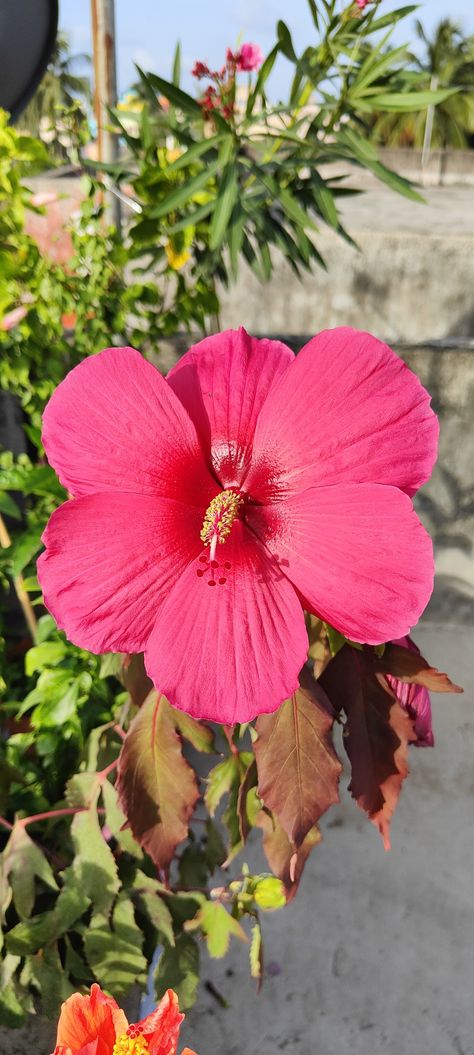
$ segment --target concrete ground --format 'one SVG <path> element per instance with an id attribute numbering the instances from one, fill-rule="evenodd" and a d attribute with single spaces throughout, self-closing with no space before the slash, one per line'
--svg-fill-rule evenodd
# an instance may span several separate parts
<path id="1" fill-rule="evenodd" d="M 202 1055 L 274 1055 L 278 1051 L 302 1055 L 474 1055 L 474 768 L 474 712 L 473 629 L 454 626 L 444 628 L 425 622 L 414 635 L 424 654 L 466 688 L 464 696 L 439 696 L 434 699 L 436 749 L 412 749 L 411 768 L 394 822 L 391 852 L 385 854 L 378 833 L 345 793 L 343 804 L 332 810 L 323 824 L 324 840 L 310 859 L 294 903 L 282 911 L 265 915 L 264 926 L 267 972 L 262 993 L 258 997 L 248 971 L 247 950 L 237 942 L 225 961 L 209 961 L 204 954 L 202 982 L 211 981 L 232 1006 L 225 1011 L 203 984 L 196 1007 L 187 1018 L 183 1040 Z M 257 846 L 244 854 L 252 868 L 262 865 Z"/>

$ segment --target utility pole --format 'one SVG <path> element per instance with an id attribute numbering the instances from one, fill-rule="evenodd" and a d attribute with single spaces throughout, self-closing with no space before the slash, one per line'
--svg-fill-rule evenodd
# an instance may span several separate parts
<path id="1" fill-rule="evenodd" d="M 117 105 L 117 86 L 115 32 L 115 19 L 114 0 L 91 0 L 91 8 L 94 72 L 94 105 L 97 124 L 98 144 L 98 158 L 101 162 L 112 163 L 119 159 L 119 143 L 118 136 L 109 130 L 110 119 L 108 109 Z M 121 231 L 121 207 L 119 198 L 109 190 L 106 194 L 108 219 Z M 106 185 L 111 182 L 106 177 L 104 181 Z"/>

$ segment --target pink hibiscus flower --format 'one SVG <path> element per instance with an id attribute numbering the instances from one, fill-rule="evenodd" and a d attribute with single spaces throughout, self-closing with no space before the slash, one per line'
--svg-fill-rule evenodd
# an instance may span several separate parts
<path id="1" fill-rule="evenodd" d="M 434 747 L 434 738 L 432 730 L 432 716 L 430 695 L 427 689 L 418 684 L 405 682 L 387 673 L 386 678 L 399 703 L 414 721 L 414 728 L 417 738 L 414 742 L 417 747 Z M 420 651 L 414 642 L 407 635 L 397 640 L 392 643 L 420 655 Z"/>
<path id="2" fill-rule="evenodd" d="M 174 705 L 195 716 L 230 723 L 275 710 L 295 689 L 308 651 L 303 606 L 357 642 L 378 643 L 405 635 L 421 614 L 431 594 L 433 573 L 432 543 L 413 510 L 410 497 L 429 476 L 436 454 L 438 428 L 428 395 L 417 378 L 389 347 L 367 334 L 342 328 L 320 333 L 296 356 L 281 342 L 253 339 L 242 329 L 204 339 L 181 359 L 166 379 L 134 349 L 111 348 L 80 363 L 57 388 L 45 410 L 43 440 L 50 463 L 74 498 L 53 513 L 44 535 L 46 550 L 37 565 L 46 604 L 73 643 L 93 651 L 144 652 L 147 671 L 160 692 Z"/>
<path id="3" fill-rule="evenodd" d="M 242 45 L 237 54 L 236 59 L 237 68 L 242 71 L 255 71 L 259 69 L 263 62 L 263 54 L 261 48 L 257 45 L 249 42 Z"/>

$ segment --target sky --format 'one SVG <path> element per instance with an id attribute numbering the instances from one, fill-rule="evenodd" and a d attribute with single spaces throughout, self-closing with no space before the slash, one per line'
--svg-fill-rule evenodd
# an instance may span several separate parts
<path id="1" fill-rule="evenodd" d="M 280 18 L 285 20 L 292 32 L 297 53 L 314 40 L 314 29 L 306 0 L 247 0 L 115 0 L 119 92 L 123 93 L 135 79 L 134 63 L 167 77 L 171 71 L 172 58 L 177 40 L 181 42 L 182 53 L 183 87 L 191 87 L 190 69 L 197 58 L 216 66 L 222 65 L 226 47 L 245 40 L 258 43 L 266 54 L 275 42 L 275 25 Z M 90 25 L 90 0 L 60 0 L 60 28 L 68 34 L 73 52 L 92 52 Z M 428 30 L 447 14 L 453 20 L 460 22 L 465 33 L 474 33 L 474 0 L 437 0 L 427 0 L 420 4 L 418 15 Z M 414 14 L 398 24 L 393 39 L 397 44 L 414 43 Z M 278 96 L 285 92 L 288 76 L 285 59 L 281 58 L 273 76 L 273 93 Z M 410 0 L 380 0 L 384 10 L 393 9 Z"/>

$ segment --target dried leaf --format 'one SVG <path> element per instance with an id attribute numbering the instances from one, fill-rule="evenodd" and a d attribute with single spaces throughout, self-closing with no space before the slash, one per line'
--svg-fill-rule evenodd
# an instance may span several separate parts
<path id="1" fill-rule="evenodd" d="M 256 725 L 258 736 L 254 746 L 258 772 L 258 790 L 262 801 L 277 817 L 288 837 L 296 848 L 302 844 L 307 834 L 321 816 L 331 805 L 339 800 L 338 787 L 341 765 L 332 744 L 331 733 L 334 717 L 331 706 L 320 684 L 303 672 L 304 681 L 294 695 L 272 714 L 259 716 Z"/>
<path id="2" fill-rule="evenodd" d="M 419 653 L 403 647 L 388 643 L 382 656 L 375 659 L 375 668 L 377 672 L 390 675 L 405 683 L 419 685 L 431 691 L 437 692 L 460 693 L 464 691 L 461 687 L 451 681 L 448 675 L 430 666 L 428 662 Z"/>
<path id="3" fill-rule="evenodd" d="M 347 718 L 344 742 L 352 767 L 350 790 L 354 799 L 380 831 L 386 849 L 390 848 L 389 832 L 391 819 L 397 804 L 403 781 L 408 774 L 408 745 L 416 739 L 413 722 L 399 704 L 382 676 L 375 673 L 375 656 L 345 646 L 330 663 L 321 680 L 334 708 L 345 711 Z"/>
<path id="4" fill-rule="evenodd" d="M 258 816 L 256 822 L 263 832 L 263 846 L 267 860 L 274 874 L 283 881 L 288 903 L 293 899 L 297 891 L 305 863 L 312 850 L 321 840 L 321 834 L 316 825 L 309 831 L 298 849 L 291 842 L 276 817 L 270 815 L 263 809 Z"/>
<path id="5" fill-rule="evenodd" d="M 120 805 L 128 820 L 134 837 L 149 854 L 157 867 L 166 869 L 173 858 L 177 845 L 187 837 L 190 816 L 200 795 L 195 774 L 182 755 L 180 739 L 176 732 L 174 712 L 164 697 L 154 693 L 149 695 L 131 725 L 120 754 L 116 786 Z"/>

